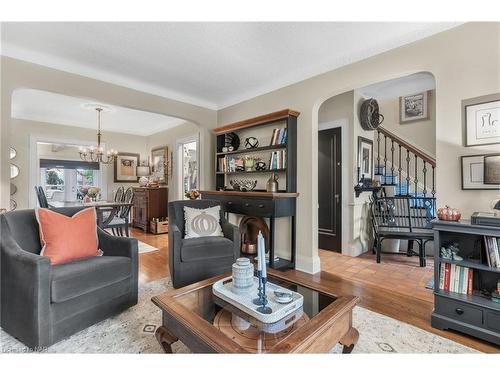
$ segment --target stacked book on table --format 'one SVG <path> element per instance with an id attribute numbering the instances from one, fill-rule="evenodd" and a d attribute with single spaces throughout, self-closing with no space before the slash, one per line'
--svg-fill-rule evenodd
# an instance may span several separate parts
<path id="1" fill-rule="evenodd" d="M 441 264 L 440 275 L 439 288 L 444 291 L 457 293 L 462 294 L 472 294 L 473 288 L 473 270 L 470 268 L 448 263 L 442 262 Z"/>

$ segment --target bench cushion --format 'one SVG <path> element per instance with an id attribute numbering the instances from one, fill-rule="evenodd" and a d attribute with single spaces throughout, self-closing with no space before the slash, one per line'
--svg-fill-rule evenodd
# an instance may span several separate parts
<path id="1" fill-rule="evenodd" d="M 93 257 L 61 265 L 53 266 L 51 270 L 51 301 L 54 303 L 63 302 L 97 290 L 130 277 L 132 268 L 130 258 L 117 256 L 103 256 L 101 257 Z"/>

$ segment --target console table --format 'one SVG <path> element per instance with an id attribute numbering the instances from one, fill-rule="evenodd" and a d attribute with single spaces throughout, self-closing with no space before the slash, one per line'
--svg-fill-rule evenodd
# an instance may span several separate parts
<path id="1" fill-rule="evenodd" d="M 242 215 L 248 215 L 260 217 L 269 218 L 269 267 L 276 269 L 294 268 L 296 255 L 295 233 L 296 229 L 295 219 L 296 209 L 296 198 L 300 194 L 296 193 L 245 192 L 231 191 L 201 191 L 201 195 L 203 199 L 212 199 L 220 201 L 224 212 Z M 274 246 L 275 218 L 291 217 L 291 249 L 290 260 L 281 259 L 277 262 L 274 261 Z"/>

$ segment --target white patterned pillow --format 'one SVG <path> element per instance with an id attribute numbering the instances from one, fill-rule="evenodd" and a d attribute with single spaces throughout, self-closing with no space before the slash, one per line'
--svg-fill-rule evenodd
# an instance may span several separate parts
<path id="1" fill-rule="evenodd" d="M 185 239 L 193 238 L 215 236 L 223 236 L 223 232 L 220 223 L 220 206 L 215 206 L 204 209 L 200 209 L 184 206 L 185 228 Z"/>

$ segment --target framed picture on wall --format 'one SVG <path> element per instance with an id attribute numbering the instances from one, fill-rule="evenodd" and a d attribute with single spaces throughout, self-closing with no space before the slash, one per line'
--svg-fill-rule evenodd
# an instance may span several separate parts
<path id="1" fill-rule="evenodd" d="M 373 141 L 364 137 L 358 136 L 358 166 L 360 173 L 360 179 L 363 175 L 365 179 L 373 180 L 374 175 L 373 172 Z"/>
<path id="2" fill-rule="evenodd" d="M 405 96 L 401 96 L 399 100 L 399 119 L 400 124 L 423 120 L 428 120 L 429 118 L 428 101 L 429 103 L 429 91 L 419 93 Z"/>
<path id="3" fill-rule="evenodd" d="M 499 189 L 500 183 L 500 154 L 489 154 L 487 155 L 470 155 L 461 157 L 462 179 L 462 190 L 495 190 Z"/>
<path id="4" fill-rule="evenodd" d="M 151 161 L 152 173 L 155 179 L 157 179 L 159 183 L 164 184 L 168 184 L 168 146 L 163 146 L 151 150 Z"/>
<path id="5" fill-rule="evenodd" d="M 140 155 L 137 153 L 118 153 L 117 157 L 114 163 L 114 182 L 138 182 L 137 167 L 139 164 Z"/>
<path id="6" fill-rule="evenodd" d="M 485 101 L 485 97 L 474 98 L 464 101 L 471 104 L 463 104 L 463 113 L 465 125 L 466 139 L 465 146 L 470 146 L 496 144 L 500 144 L 500 99 Z"/>

